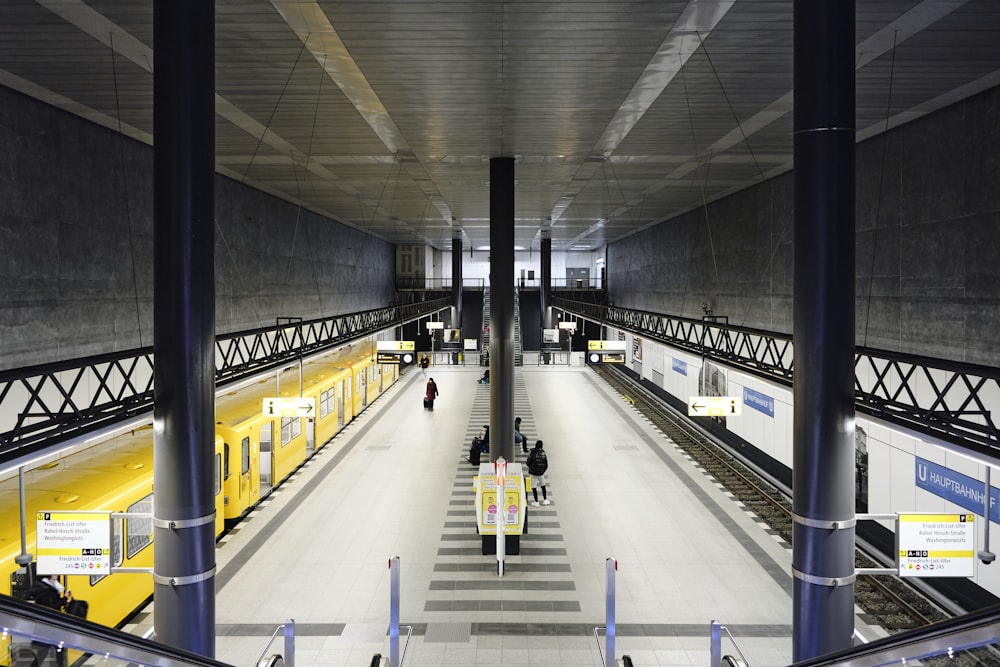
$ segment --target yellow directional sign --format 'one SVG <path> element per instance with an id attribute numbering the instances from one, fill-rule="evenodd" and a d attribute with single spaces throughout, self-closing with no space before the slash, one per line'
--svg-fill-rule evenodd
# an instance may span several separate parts
<path id="1" fill-rule="evenodd" d="M 280 397 L 267 397 L 263 399 L 263 412 L 264 416 L 298 417 L 310 417 L 315 416 L 315 398 L 291 397 L 292 398 Z"/>
<path id="2" fill-rule="evenodd" d="M 625 341 L 609 340 L 588 340 L 588 350 L 623 351 L 625 350 Z"/>
<path id="3" fill-rule="evenodd" d="M 38 572 L 49 574 L 83 574 L 102 575 L 110 573 L 111 561 L 111 513 L 107 511 L 101 512 L 69 511 L 39 511 L 36 515 L 36 551 Z"/>
<path id="4" fill-rule="evenodd" d="M 695 397 L 689 397 L 688 406 L 688 416 L 706 416 L 723 417 L 740 416 L 742 413 L 742 400 L 738 397 L 710 396 L 697 396 Z"/>
<path id="5" fill-rule="evenodd" d="M 377 351 L 387 352 L 394 351 L 415 351 L 415 341 L 376 341 Z"/>

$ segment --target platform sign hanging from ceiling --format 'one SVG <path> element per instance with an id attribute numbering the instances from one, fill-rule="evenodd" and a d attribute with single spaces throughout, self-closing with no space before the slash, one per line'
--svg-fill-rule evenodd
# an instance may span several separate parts
<path id="1" fill-rule="evenodd" d="M 693 396 L 688 399 L 688 416 L 733 417 L 742 415 L 742 404 L 738 397 L 724 396 Z"/>
<path id="2" fill-rule="evenodd" d="M 897 539 L 898 571 L 900 577 L 970 577 L 974 575 L 975 565 L 975 553 L 974 514 L 945 514 L 899 513 L 896 533 Z"/>
<path id="3" fill-rule="evenodd" d="M 415 341 L 376 341 L 377 351 L 382 352 L 411 352 L 415 350 Z"/>
<path id="4" fill-rule="evenodd" d="M 111 533 L 111 512 L 61 511 L 41 511 L 36 514 L 36 552 L 38 573 L 47 575 L 86 574 L 102 575 L 110 573 Z"/>
<path id="5" fill-rule="evenodd" d="M 265 397 L 262 401 L 262 413 L 265 416 L 276 417 L 314 417 L 316 413 L 316 401 L 315 397 Z"/>

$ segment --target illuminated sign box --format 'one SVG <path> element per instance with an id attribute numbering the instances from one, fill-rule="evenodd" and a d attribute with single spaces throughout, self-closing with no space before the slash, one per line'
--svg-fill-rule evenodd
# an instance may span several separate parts
<path id="1" fill-rule="evenodd" d="M 415 345 L 414 341 L 377 341 L 376 349 L 380 352 L 386 352 L 415 351 Z"/>

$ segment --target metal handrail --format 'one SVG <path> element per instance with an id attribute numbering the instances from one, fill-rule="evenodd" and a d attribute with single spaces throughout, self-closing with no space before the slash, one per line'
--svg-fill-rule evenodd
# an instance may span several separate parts
<path id="1" fill-rule="evenodd" d="M 399 667 L 403 667 L 405 660 L 406 650 L 408 646 L 410 639 L 412 635 L 413 627 L 412 625 L 403 625 L 399 627 L 406 628 L 406 636 L 401 653 L 400 654 Z"/>
<path id="2" fill-rule="evenodd" d="M 285 648 L 284 654 L 279 654 L 283 661 L 283 667 L 295 667 L 294 650 L 294 620 L 290 619 L 284 623 L 278 625 L 257 657 L 252 663 L 254 667 L 259 667 L 264 656 L 270 649 L 279 632 L 283 633 Z"/>
<path id="3" fill-rule="evenodd" d="M 729 638 L 730 642 L 740 657 L 740 658 L 747 667 L 751 664 L 728 627 L 714 620 L 711 623 L 711 663 L 712 667 L 722 667 L 726 659 L 731 658 L 731 656 L 723 656 L 721 645 L 723 631 Z"/>
<path id="4" fill-rule="evenodd" d="M 598 632 L 600 630 L 606 631 L 606 626 L 595 626 L 593 629 L 593 633 L 597 644 L 598 652 L 600 656 L 603 666 L 607 667 L 607 662 L 604 656 L 604 651 L 600 643 L 600 638 Z"/>

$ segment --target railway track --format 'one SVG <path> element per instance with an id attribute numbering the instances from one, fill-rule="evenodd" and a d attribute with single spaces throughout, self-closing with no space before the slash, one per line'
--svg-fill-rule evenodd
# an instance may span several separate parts
<path id="1" fill-rule="evenodd" d="M 598 375 L 629 402 L 744 505 L 788 543 L 792 544 L 792 503 L 788 494 L 754 471 L 752 467 L 707 437 L 684 416 L 679 414 L 623 373 L 604 366 L 594 366 Z M 855 603 L 877 624 L 891 634 L 925 626 L 952 617 L 899 577 L 859 575 L 855 587 Z M 1000 656 L 988 649 L 958 655 L 948 661 L 948 665 L 984 665 L 1000 667 Z M 856 553 L 856 567 L 864 568 L 885 566 L 859 549 Z M 922 664 L 935 664 L 934 660 L 923 660 Z"/>

